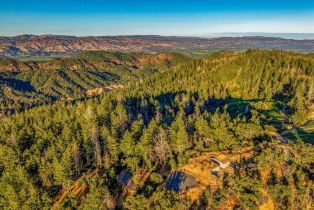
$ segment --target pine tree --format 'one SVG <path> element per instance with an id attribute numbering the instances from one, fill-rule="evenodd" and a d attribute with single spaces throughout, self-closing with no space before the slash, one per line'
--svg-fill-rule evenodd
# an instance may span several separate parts
<path id="1" fill-rule="evenodd" d="M 103 141 L 104 149 L 104 160 L 106 168 L 108 168 L 111 164 L 115 163 L 118 159 L 119 152 L 119 147 L 116 140 L 110 133 L 110 131 L 106 128 L 108 127 L 102 127 L 101 130 L 101 137 Z"/>
<path id="2" fill-rule="evenodd" d="M 171 126 L 170 131 L 171 141 L 172 149 L 178 154 L 182 154 L 185 150 L 191 146 L 191 142 L 189 139 L 188 133 L 187 133 L 183 118 L 183 114 L 182 112 L 178 113 L 178 114 L 176 119 Z"/>
<path id="3" fill-rule="evenodd" d="M 126 157 L 134 155 L 135 143 L 133 138 L 130 132 L 128 131 L 127 130 L 124 134 L 119 146 L 120 150 Z"/>
<path id="4" fill-rule="evenodd" d="M 126 130 L 128 121 L 128 117 L 126 109 L 123 107 L 122 103 L 119 102 L 110 117 L 111 121 L 111 131 L 114 137 L 119 138 L 117 137 L 121 137 L 125 130 Z"/>

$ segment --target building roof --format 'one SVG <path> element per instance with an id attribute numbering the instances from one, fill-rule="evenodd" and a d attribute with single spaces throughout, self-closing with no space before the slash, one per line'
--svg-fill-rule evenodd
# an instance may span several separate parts
<path id="1" fill-rule="evenodd" d="M 180 192 L 185 191 L 198 185 L 198 183 L 195 177 L 191 175 L 185 173 L 181 171 L 176 171 L 172 173 L 171 174 L 166 184 L 166 188 L 170 190 L 172 190 L 176 192 Z"/>
<path id="2" fill-rule="evenodd" d="M 132 176 L 132 174 L 128 169 L 124 169 L 124 170 L 120 172 L 120 173 L 117 177 L 117 179 L 118 183 L 124 185 L 128 185 L 128 183 L 130 180 Z"/>

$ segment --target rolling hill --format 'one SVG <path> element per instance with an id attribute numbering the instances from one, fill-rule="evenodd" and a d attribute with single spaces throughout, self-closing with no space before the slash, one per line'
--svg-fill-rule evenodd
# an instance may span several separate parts
<path id="1" fill-rule="evenodd" d="M 210 39 L 206 38 L 190 37 L 145 36 L 114 36 L 84 37 L 53 35 L 44 35 L 40 36 L 32 35 L 20 35 L 22 36 L 8 37 L 0 37 L 0 55 L 9 57 L 28 56 L 67 56 L 75 54 L 81 51 L 90 50 L 119 51 L 144 51 L 153 52 L 175 50 L 187 50 L 195 49 L 218 50 L 243 50 L 253 48 L 286 50 L 304 52 L 314 52 L 314 40 L 298 40 L 269 37 L 256 36 L 240 37 L 230 37 L 214 38 Z"/>
<path id="2" fill-rule="evenodd" d="M 92 96 L 98 93 L 106 92 L 123 87 L 124 83 L 132 80 L 136 80 L 160 71 L 165 71 L 171 68 L 180 62 L 187 62 L 191 59 L 180 54 L 174 53 L 149 54 L 137 53 L 111 53 L 99 51 L 84 52 L 73 58 L 57 58 L 46 61 L 20 61 L 7 58 L 0 60 L 0 85 L 1 105 L 3 112 L 11 112 L 14 110 L 19 110 L 23 107 L 29 107 L 40 104 L 59 99 L 66 100 L 74 100 Z"/>
<path id="3" fill-rule="evenodd" d="M 39 88 L 45 96 L 64 97 L 76 90 L 79 94 L 85 83 L 95 83 L 106 75 L 105 83 L 122 83 L 123 87 L 85 100 L 68 103 L 61 101 L 36 107 L 8 116 L 0 116 L 0 208 L 9 209 L 200 209 L 313 209 L 313 182 L 314 148 L 311 139 L 313 135 L 313 123 L 310 119 L 313 113 L 314 56 L 274 50 L 250 50 L 241 53 L 223 52 L 201 59 L 190 59 L 178 54 L 131 54 L 99 52 L 86 52 L 77 57 L 32 63 L 5 59 L 6 64 L 14 62 L 3 73 L 16 75 L 1 82 L 17 90 L 21 86 L 30 88 L 29 93 Z M 57 82 L 63 91 L 60 95 L 50 91 L 57 87 Z M 112 74 L 120 76 L 118 82 L 108 75 L 108 71 L 113 69 Z M 41 66 L 47 67 L 47 74 L 41 75 Z M 73 72 L 77 72 L 81 79 L 74 80 Z M 23 66 L 34 66 L 34 71 Z M 146 72 L 142 77 L 136 73 Z"/>

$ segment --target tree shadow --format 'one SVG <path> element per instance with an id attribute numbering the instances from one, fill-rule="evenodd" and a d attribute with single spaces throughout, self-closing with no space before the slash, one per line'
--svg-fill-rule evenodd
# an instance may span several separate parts
<path id="1" fill-rule="evenodd" d="M 303 141 L 305 143 L 312 144 L 313 146 L 314 142 L 314 129 L 308 131 L 301 127 L 302 128 L 296 128 L 295 131 L 290 132 L 284 135 L 284 137 L 285 137 L 292 141 L 297 142 L 299 140 Z"/>
<path id="2" fill-rule="evenodd" d="M 129 117 L 132 121 L 140 118 L 143 119 L 144 123 L 147 124 L 154 118 L 161 123 L 168 125 L 172 123 L 175 118 L 176 113 L 179 111 L 179 108 L 175 102 L 175 97 L 185 92 L 169 92 L 165 93 L 159 95 L 152 98 L 150 96 L 138 97 L 133 97 L 126 99 L 123 103 L 128 113 Z M 160 119 L 157 117 L 160 116 Z"/>
<path id="3" fill-rule="evenodd" d="M 213 114 L 218 110 L 219 113 L 227 112 L 232 120 L 240 118 L 250 119 L 253 114 L 258 117 L 259 123 L 262 125 L 271 125 L 280 130 L 284 128 L 285 120 L 282 110 L 282 105 L 280 102 L 272 101 L 268 101 L 261 99 L 251 99 L 229 98 L 222 99 L 218 98 L 209 98 L 204 101 L 200 101 L 197 92 L 192 92 L 181 91 L 177 92 L 168 92 L 152 97 L 147 95 L 145 96 L 137 96 L 128 98 L 122 102 L 129 115 L 131 121 L 138 119 L 142 119 L 146 125 L 154 118 L 157 122 L 169 126 L 175 119 L 178 111 L 183 109 L 187 116 L 196 112 L 196 107 L 198 107 L 202 115 L 205 111 Z M 267 109 L 261 108 L 257 108 L 253 105 L 260 102 L 271 102 L 273 106 Z"/>
<path id="4" fill-rule="evenodd" d="M 211 98 L 206 101 L 205 101 L 201 107 L 201 111 L 205 111 L 205 110 L 211 113 L 214 113 L 217 109 L 221 112 L 224 112 L 224 108 L 226 107 L 226 110 L 232 119 L 243 116 L 250 117 L 250 115 L 249 111 L 246 111 L 251 102 L 256 102 L 260 100 L 254 99 L 248 100 L 244 99 L 232 98 L 219 99 L 213 98 Z"/>
<path id="5" fill-rule="evenodd" d="M 30 92 L 35 91 L 35 89 L 31 84 L 31 83 L 27 81 L 28 82 L 20 80 L 13 78 L 6 78 L 0 77 L 0 83 L 2 83 L 6 84 L 16 90 L 21 91 L 25 91 Z"/>

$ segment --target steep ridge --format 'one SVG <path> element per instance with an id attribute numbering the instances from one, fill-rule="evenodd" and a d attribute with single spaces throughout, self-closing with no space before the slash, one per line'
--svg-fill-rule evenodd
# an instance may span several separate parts
<path id="1" fill-rule="evenodd" d="M 58 99 L 68 100 L 79 99 L 92 96 L 103 92 L 116 89 L 118 87 L 122 87 L 124 83 L 132 80 L 136 80 L 155 73 L 159 71 L 165 71 L 180 63 L 189 61 L 191 59 L 176 53 L 149 54 L 137 53 L 114 53 L 98 51 L 84 52 L 73 58 L 57 58 L 47 61 L 20 61 L 12 59 L 2 59 L 0 62 L 0 84 L 1 104 L 2 110 L 9 110 L 13 109 L 17 106 L 15 102 L 19 102 L 19 107 L 30 106 L 37 104 L 44 103 Z"/>

